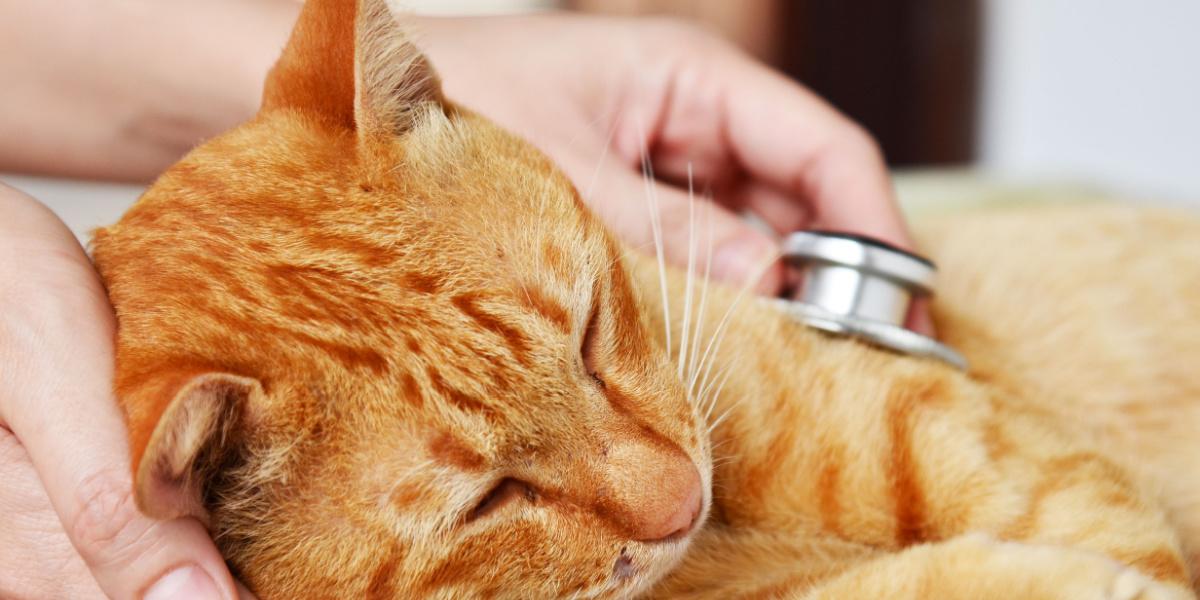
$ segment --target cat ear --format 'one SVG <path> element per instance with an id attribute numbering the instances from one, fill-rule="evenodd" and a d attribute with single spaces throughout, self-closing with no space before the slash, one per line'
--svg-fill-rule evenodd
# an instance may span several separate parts
<path id="1" fill-rule="evenodd" d="M 428 59 L 411 43 L 385 0 L 307 0 L 285 50 L 268 77 L 264 90 L 263 111 L 292 108 L 340 127 L 358 130 L 360 134 L 393 136 L 408 131 L 421 108 L 443 104 L 440 82 Z"/>
<path id="2" fill-rule="evenodd" d="M 261 384 L 255 379 L 223 373 L 203 373 L 181 377 L 165 377 L 160 385 L 145 385 L 139 392 L 161 398 L 141 398 L 134 404 L 140 406 L 166 405 L 155 423 L 136 423 L 137 413 L 131 415 L 130 429 L 133 442 L 135 496 L 142 511 L 153 517 L 167 519 L 185 515 L 208 519 L 202 500 L 203 487 L 229 452 L 234 452 L 238 430 L 252 398 L 263 394 Z M 138 435 L 139 430 L 150 430 L 149 435 Z"/>
<path id="3" fill-rule="evenodd" d="M 304 4 L 283 53 L 270 72 L 264 85 L 262 111 L 294 109 L 333 125 L 353 130 L 354 124 L 355 48 L 355 12 L 356 0 L 308 0 Z"/>
<path id="4" fill-rule="evenodd" d="M 356 29 L 356 116 L 360 138 L 378 136 L 387 139 L 408 131 L 421 111 L 431 108 L 443 109 L 444 105 L 440 81 L 428 58 L 412 43 L 385 0 L 360 0 Z"/>

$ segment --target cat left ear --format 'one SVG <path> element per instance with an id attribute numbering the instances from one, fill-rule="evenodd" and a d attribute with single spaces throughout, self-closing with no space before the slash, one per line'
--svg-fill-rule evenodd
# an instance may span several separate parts
<path id="1" fill-rule="evenodd" d="M 385 0 L 360 0 L 355 33 L 356 80 L 355 118 L 360 136 L 390 138 L 408 131 L 422 112 L 431 109 L 444 110 L 444 101 L 439 78 L 428 58 L 414 46 Z"/>
<path id="2" fill-rule="evenodd" d="M 156 394 L 174 394 L 166 402 L 165 408 L 155 424 L 143 423 L 154 427 L 142 447 L 138 448 L 137 428 L 139 424 L 131 423 L 131 431 L 134 435 L 135 495 L 140 508 L 149 516 L 165 519 L 191 515 L 206 521 L 207 515 L 202 498 L 204 486 L 230 452 L 235 452 L 236 439 L 249 404 L 263 393 L 261 384 L 255 379 L 224 373 L 201 373 L 187 378 L 174 390 L 149 385 L 145 391 Z M 144 398 L 142 404 L 156 399 Z"/>

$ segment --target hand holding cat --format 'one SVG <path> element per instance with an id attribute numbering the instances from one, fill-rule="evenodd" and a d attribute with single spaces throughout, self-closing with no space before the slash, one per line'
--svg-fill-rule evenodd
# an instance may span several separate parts
<path id="1" fill-rule="evenodd" d="M 0 470 L 0 513 L 5 516 L 0 532 L 0 598 L 142 598 L 176 598 L 189 585 L 194 597 L 235 600 L 237 592 L 223 561 L 201 523 L 193 520 L 155 521 L 140 515 L 133 501 L 124 421 L 112 396 L 114 318 L 104 292 L 85 254 L 66 227 L 47 209 L 30 198 L 0 184 L 0 279 L 7 283 L 0 299 Z"/>

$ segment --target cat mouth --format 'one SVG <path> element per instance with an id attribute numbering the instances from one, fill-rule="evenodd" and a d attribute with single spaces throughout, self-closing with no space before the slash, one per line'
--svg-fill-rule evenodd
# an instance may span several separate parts
<path id="1" fill-rule="evenodd" d="M 635 597 L 667 576 L 679 563 L 683 558 L 696 533 L 704 526 L 709 516 L 711 507 L 711 498 L 709 490 L 704 489 L 688 526 L 668 536 L 654 540 L 636 542 L 630 546 L 622 546 L 618 555 L 612 562 L 609 584 L 619 597 Z"/>
<path id="2" fill-rule="evenodd" d="M 633 578 L 639 571 L 635 565 L 632 558 L 627 555 L 626 548 L 622 548 L 621 553 L 614 563 L 613 568 L 613 578 L 619 581 L 624 581 Z"/>

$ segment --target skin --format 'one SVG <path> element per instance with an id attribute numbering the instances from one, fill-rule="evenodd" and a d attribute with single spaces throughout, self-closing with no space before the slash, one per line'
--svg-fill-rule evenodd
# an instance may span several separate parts
<path id="1" fill-rule="evenodd" d="M 414 27 L 443 78 L 447 94 L 531 140 L 558 161 L 606 222 L 633 244 L 649 249 L 651 234 L 640 167 L 644 150 L 654 167 L 667 258 L 680 263 L 687 254 L 688 168 L 696 191 L 711 191 L 715 276 L 742 280 L 779 252 L 777 238 L 751 229 L 733 216 L 742 209 L 756 212 L 778 233 L 806 226 L 850 230 L 910 246 L 878 148 L 863 131 L 811 94 L 704 33 L 670 22 L 548 16 L 494 19 L 418 19 Z M 200 598 L 234 598 L 239 593 L 202 525 L 189 518 L 157 522 L 139 514 L 132 501 L 124 423 L 112 397 L 112 310 L 87 257 L 65 226 L 36 200 L 0 184 L 0 281 L 7 282 L 0 304 L 0 427 L 0 514 L 9 515 L 0 531 L 0 597 L 137 598 L 178 585 Z M 292 0 L 217 1 L 207 2 L 37 3 L 2 0 L 0 4 L 0 77 L 12 84 L 0 98 L 0 170 L 145 181 L 179 158 L 195 142 L 231 127 L 256 111 L 263 77 L 283 44 L 298 7 Z M 776 294 L 783 286 L 782 272 L 775 266 L 762 275 L 759 291 Z M 922 312 L 911 321 L 916 329 L 931 331 Z"/>

